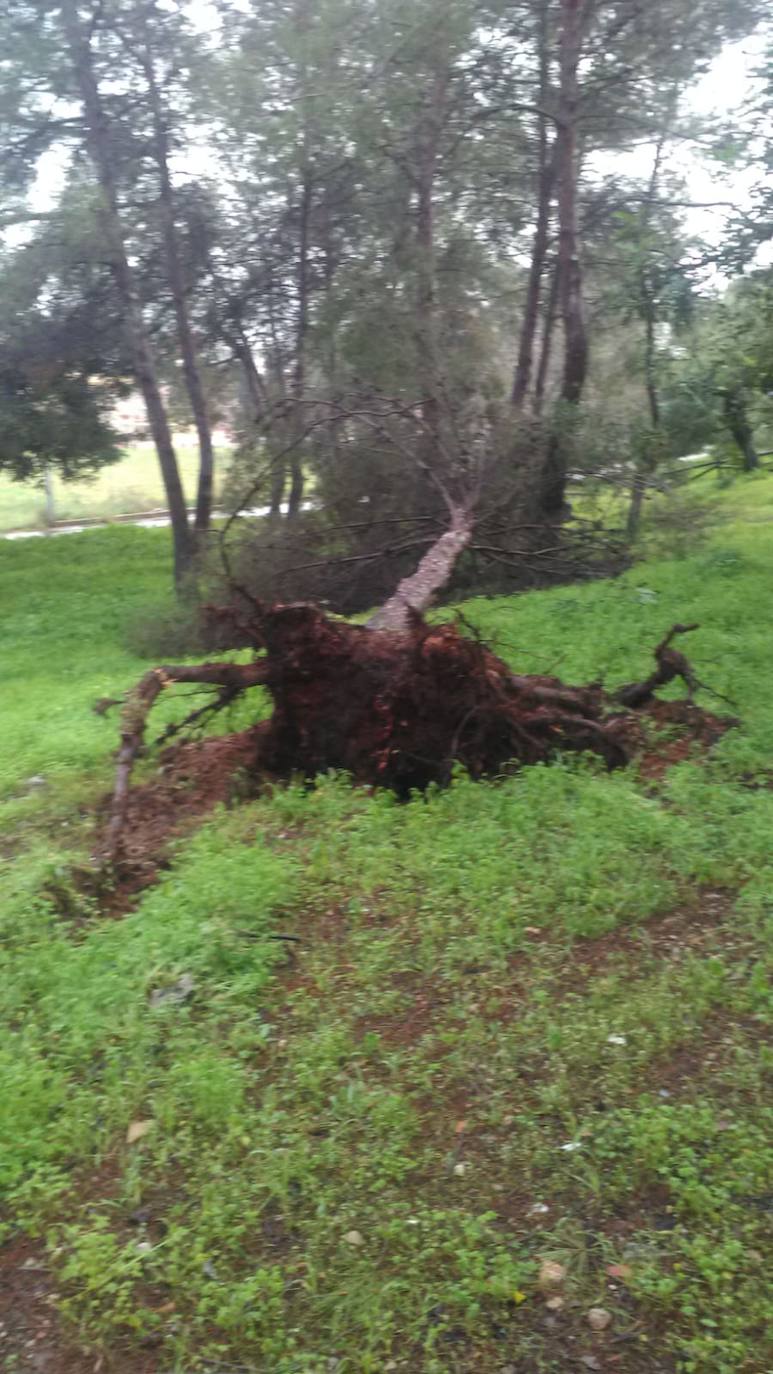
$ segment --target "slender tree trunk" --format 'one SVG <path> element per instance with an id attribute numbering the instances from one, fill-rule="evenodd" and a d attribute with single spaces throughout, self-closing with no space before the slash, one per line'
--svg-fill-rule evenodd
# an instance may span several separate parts
<path id="1" fill-rule="evenodd" d="M 655 374 L 655 314 L 652 296 L 642 296 L 647 305 L 645 317 L 645 386 L 652 430 L 652 437 L 646 440 L 647 452 L 641 455 L 636 464 L 631 487 L 631 493 L 626 527 L 628 539 L 635 539 L 639 530 L 648 481 L 655 469 L 656 461 L 654 447 L 660 427 L 660 406 Z"/>
<path id="2" fill-rule="evenodd" d="M 231 343 L 232 350 L 242 369 L 247 396 L 253 409 L 253 423 L 257 425 L 266 407 L 267 401 L 264 385 L 248 339 L 240 325 L 236 324 Z"/>
<path id="3" fill-rule="evenodd" d="M 583 6 L 582 0 L 561 0 L 560 76 L 556 146 L 556 170 L 559 237 L 558 258 L 560 301 L 564 333 L 564 361 L 560 399 L 563 404 L 546 452 L 539 483 L 538 513 L 549 521 L 561 520 L 565 510 L 568 447 L 566 429 L 581 398 L 588 367 L 588 341 L 582 290 L 582 274 L 579 251 L 577 195 L 578 175 L 577 125 L 579 100 L 578 69 L 581 51 Z"/>
<path id="4" fill-rule="evenodd" d="M 229 346 L 242 369 L 246 394 L 253 408 L 253 423 L 257 423 L 268 407 L 268 397 L 265 381 L 255 361 L 254 353 L 243 323 L 243 305 L 239 300 L 229 296 L 228 286 L 222 279 L 212 255 L 207 253 L 207 268 L 213 285 L 222 303 L 222 312 L 219 316 L 220 330 L 223 341 Z"/>
<path id="5" fill-rule="evenodd" d="M 422 413 L 427 432 L 429 460 L 433 462 L 440 439 L 441 411 L 441 375 L 437 331 L 436 255 L 435 234 L 435 185 L 438 167 L 440 139 L 444 121 L 449 77 L 447 54 L 440 53 L 427 97 L 425 109 L 418 132 L 416 231 L 416 307 L 415 332 L 419 379 L 422 395 Z"/>
<path id="6" fill-rule="evenodd" d="M 554 178 L 547 117 L 544 111 L 549 94 L 548 10 L 547 0 L 543 0 L 540 11 L 538 37 L 539 67 L 539 82 L 537 215 L 524 313 L 519 340 L 518 354 L 511 396 L 513 407 L 521 409 L 529 389 L 533 365 L 533 357 L 550 224 L 550 212 Z"/>
<path id="7" fill-rule="evenodd" d="M 105 236 L 110 248 L 111 265 L 124 311 L 124 323 L 136 378 L 142 393 L 159 461 L 169 509 L 173 536 L 175 584 L 183 592 L 189 583 L 194 551 L 183 490 L 170 430 L 139 298 L 127 252 L 121 220 L 109 125 L 94 72 L 90 41 L 81 26 L 76 0 L 66 0 L 62 8 L 70 59 L 73 65 L 84 110 L 87 148 L 96 172 L 101 194 L 101 215 Z"/>
<path id="8" fill-rule="evenodd" d="M 588 367 L 588 341 L 582 290 L 582 273 L 579 254 L 577 195 L 578 177 L 577 125 L 578 113 L 578 73 L 582 36 L 582 0 L 562 0 L 562 29 L 560 63 L 559 131 L 557 140 L 559 245 L 561 305 L 565 336 L 564 366 L 561 397 L 566 402 L 576 406 L 581 397 Z"/>
<path id="9" fill-rule="evenodd" d="M 310 222 L 313 192 L 313 181 L 304 155 L 304 166 L 302 171 L 299 234 L 298 279 L 298 319 L 296 335 L 295 364 L 293 372 L 292 391 L 294 403 L 293 424 L 296 435 L 301 432 L 303 425 L 301 409 L 306 383 L 306 356 L 309 319 L 309 266 Z M 292 451 L 290 462 L 290 487 L 288 499 L 287 517 L 288 521 L 296 520 L 301 510 L 304 488 L 304 477 L 301 453 L 297 448 Z"/>
<path id="10" fill-rule="evenodd" d="M 165 114 L 156 76 L 152 50 L 146 26 L 143 21 L 143 49 L 141 60 L 147 85 L 153 125 L 154 156 L 158 170 L 160 190 L 160 205 L 167 275 L 172 297 L 185 382 L 198 439 L 199 453 L 199 471 L 194 526 L 196 541 L 202 540 L 209 530 L 212 510 L 215 461 L 211 427 L 188 308 L 186 288 L 175 218 L 174 195 L 169 168 L 169 138 Z"/>
<path id="11" fill-rule="evenodd" d="M 733 439 L 742 455 L 744 471 L 750 472 L 759 469 L 759 458 L 754 443 L 753 431 L 749 423 L 743 392 L 740 388 L 726 389 L 723 395 L 723 408 L 726 423 Z"/>
<path id="12" fill-rule="evenodd" d="M 645 327 L 645 345 L 644 364 L 645 386 L 652 433 L 646 442 L 646 448 L 636 464 L 632 484 L 630 502 L 627 519 L 627 535 L 630 540 L 635 539 L 639 531 L 647 484 L 657 465 L 657 451 L 661 427 L 661 416 L 657 382 L 655 329 L 657 322 L 656 288 L 647 269 L 647 262 L 643 258 L 639 272 L 639 301 Z M 663 154 L 675 105 L 672 99 L 665 126 L 657 143 L 647 194 L 641 213 L 641 229 L 644 248 L 655 202 Z"/>
<path id="13" fill-rule="evenodd" d="M 269 355 L 269 376 L 273 375 L 273 384 L 284 402 L 288 401 L 286 378 L 283 354 L 279 339 L 274 308 L 273 296 L 269 293 L 267 304 L 267 310 L 271 341 L 271 347 Z M 286 464 L 284 459 L 279 459 L 273 464 L 270 488 L 270 516 L 277 519 L 281 514 L 286 484 Z M 280 442 L 279 448 L 284 448 L 284 443 Z"/>
<path id="14" fill-rule="evenodd" d="M 558 312 L 560 273 L 560 266 L 557 260 L 553 268 L 547 305 L 545 313 L 540 353 L 534 392 L 534 414 L 540 415 L 543 407 L 545 390 L 551 356 L 554 331 Z"/>

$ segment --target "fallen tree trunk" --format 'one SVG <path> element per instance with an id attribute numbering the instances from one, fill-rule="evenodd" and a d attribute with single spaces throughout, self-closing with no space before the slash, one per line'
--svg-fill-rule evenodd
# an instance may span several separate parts
<path id="1" fill-rule="evenodd" d="M 457 562 L 471 540 L 473 529 L 473 518 L 460 506 L 453 511 L 450 527 L 432 546 L 421 560 L 415 572 L 401 581 L 395 593 L 368 621 L 368 628 L 374 630 L 404 631 L 409 628 L 413 617 L 422 615 L 430 606 L 436 593 L 448 583 Z"/>

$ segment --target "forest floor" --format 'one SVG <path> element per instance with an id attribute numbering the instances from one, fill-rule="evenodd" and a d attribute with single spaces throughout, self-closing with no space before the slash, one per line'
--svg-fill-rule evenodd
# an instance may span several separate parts
<path id="1" fill-rule="evenodd" d="M 699 677 L 736 704 L 701 702 L 742 720 L 710 750 L 680 746 L 670 726 L 652 738 L 672 766 L 603 772 L 596 761 L 566 761 L 481 785 L 459 776 L 450 789 L 404 804 L 335 776 L 242 800 L 238 742 L 191 747 L 161 774 L 152 756 L 138 773 L 150 823 L 134 882 L 113 889 L 90 866 L 116 740 L 116 718 L 93 715 L 92 701 L 125 690 L 147 664 L 125 646 L 161 616 L 169 571 L 166 533 L 118 527 L 59 540 L 0 545 L 3 731 L 0 787 L 0 1368 L 14 1374 L 539 1374 L 591 1370 L 623 1374 L 768 1374 L 773 1367 L 771 1295 L 770 920 L 773 898 L 773 478 L 755 477 L 702 496 L 709 519 L 697 544 L 681 532 L 677 556 L 666 556 L 653 533 L 649 558 L 614 581 L 465 604 L 465 614 L 516 669 L 617 685 L 649 673 L 651 648 L 674 620 L 701 622 L 688 647 Z M 218 730 L 242 730 L 256 713 L 247 701 Z M 183 695 L 157 707 L 158 724 L 191 708 Z"/>

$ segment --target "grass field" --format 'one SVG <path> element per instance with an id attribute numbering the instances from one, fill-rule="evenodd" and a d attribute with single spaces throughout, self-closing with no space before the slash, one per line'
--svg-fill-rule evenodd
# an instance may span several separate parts
<path id="1" fill-rule="evenodd" d="M 137 443 L 127 449 L 125 457 L 100 471 L 92 480 L 66 483 L 55 476 L 53 483 L 56 518 L 62 520 L 113 516 L 157 508 L 166 505 L 156 454 L 152 444 Z M 33 484 L 13 482 L 7 477 L 0 476 L 0 531 L 23 528 L 43 528 L 46 523 L 46 501 L 43 489 Z M 198 454 L 192 446 L 179 446 L 178 459 L 183 483 L 189 503 L 195 501 Z"/>
<path id="2" fill-rule="evenodd" d="M 616 581 L 466 604 L 465 612 L 516 666 L 581 682 L 602 674 L 610 686 L 647 673 L 651 647 L 674 620 L 702 622 L 689 646 L 699 677 L 736 702 L 741 721 L 708 758 L 686 759 L 655 784 L 631 769 L 609 775 L 587 761 L 528 769 L 495 785 L 467 781 L 403 806 L 331 776 L 311 791 L 297 784 L 213 815 L 127 916 L 111 920 L 78 880 L 91 852 L 95 801 L 107 788 L 116 724 L 89 711 L 94 698 L 120 692 L 145 666 L 123 646 L 126 624 L 163 598 L 169 573 L 165 532 L 117 528 L 56 541 L 0 546 L 4 755 L 0 770 L 3 869 L 0 881 L 0 1187 L 0 1292 L 22 1295 L 0 1307 L 6 1371 L 111 1369 L 124 1374 L 383 1374 L 546 1374 L 585 1369 L 634 1374 L 770 1374 L 773 1358 L 769 1265 L 771 1184 L 770 916 L 773 905 L 773 478 L 755 478 L 707 498 L 711 528 L 693 552 L 640 564 Z"/>

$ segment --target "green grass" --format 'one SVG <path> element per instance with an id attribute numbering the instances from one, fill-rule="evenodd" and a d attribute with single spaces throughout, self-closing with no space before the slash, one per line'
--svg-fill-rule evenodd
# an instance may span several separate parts
<path id="1" fill-rule="evenodd" d="M 101 470 L 92 479 L 68 483 L 54 476 L 53 487 L 56 518 L 61 520 L 106 517 L 166 507 L 166 500 L 154 447 L 148 443 L 135 443 L 126 450 L 125 457 Z M 19 483 L 0 475 L 0 531 L 24 528 L 43 528 L 46 523 L 46 499 L 42 487 L 32 483 Z M 179 446 L 178 459 L 182 479 L 188 501 L 195 501 L 198 455 L 193 448 Z"/>
<path id="2" fill-rule="evenodd" d="M 764 1374 L 773 1367 L 766 1279 L 770 1182 L 769 926 L 773 894 L 773 643 L 768 622 L 773 540 L 753 516 L 773 504 L 773 479 L 737 484 L 714 500 L 712 535 L 687 556 L 644 563 L 612 582 L 466 604 L 465 612 L 519 668 L 618 684 L 648 671 L 651 647 L 674 620 L 702 622 L 689 647 L 700 677 L 736 701 L 742 722 L 708 759 L 687 759 L 655 786 L 630 769 L 608 776 L 591 761 L 529 769 L 494 785 L 457 778 L 450 789 L 403 805 L 329 777 L 312 790 L 292 785 L 210 818 L 128 916 L 109 921 L 72 876 L 88 862 L 94 800 L 107 787 L 116 724 L 90 713 L 92 699 L 124 688 L 145 666 L 122 645 L 125 624 L 163 598 L 169 569 L 167 535 L 121 527 L 60 541 L 0 546 L 6 650 L 2 664 L 6 750 L 0 773 L 5 868 L 0 878 L 0 1170 L 2 1234 L 27 1233 L 48 1255 L 64 1325 L 90 1368 L 101 1352 L 123 1372 L 136 1354 L 161 1374 L 243 1370 L 279 1374 L 557 1372 L 576 1367 L 697 1374 Z M 548 1309 L 538 1274 L 546 1258 L 564 1265 L 560 1310 Z M 612 1314 L 608 1331 L 594 1335 L 586 1315 L 596 1305 Z M 193 995 L 158 999 L 186 974 Z M 24 1370 L 24 1351 L 12 1353 L 8 1370 Z"/>

